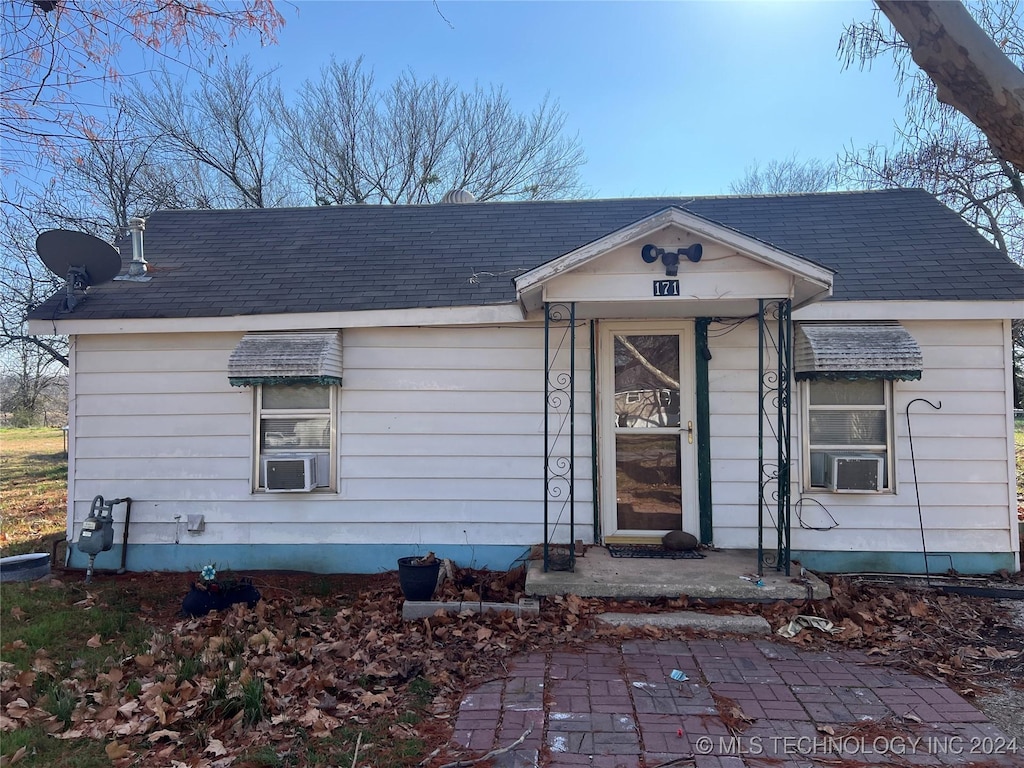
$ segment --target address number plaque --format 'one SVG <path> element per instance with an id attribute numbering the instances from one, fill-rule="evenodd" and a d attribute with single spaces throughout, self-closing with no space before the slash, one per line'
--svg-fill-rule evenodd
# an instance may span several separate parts
<path id="1" fill-rule="evenodd" d="M 653 280 L 653 297 L 659 297 L 680 296 L 680 280 Z"/>

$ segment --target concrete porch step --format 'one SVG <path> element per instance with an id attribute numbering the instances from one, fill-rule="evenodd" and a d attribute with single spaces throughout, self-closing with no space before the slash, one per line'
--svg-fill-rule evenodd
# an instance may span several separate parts
<path id="1" fill-rule="evenodd" d="M 543 571 L 543 561 L 537 560 L 529 562 L 525 590 L 529 596 L 546 596 L 563 594 L 620 599 L 688 596 L 708 600 L 732 600 L 748 602 L 771 602 L 777 600 L 824 599 L 830 597 L 830 589 L 825 583 L 809 572 L 801 578 L 799 566 L 793 566 L 790 577 L 781 571 L 766 568 L 761 578 L 761 587 L 756 582 L 757 556 L 755 551 L 741 550 L 704 551 L 705 558 L 676 560 L 613 558 L 605 547 L 589 547 L 584 556 L 577 558 L 575 571 Z"/>

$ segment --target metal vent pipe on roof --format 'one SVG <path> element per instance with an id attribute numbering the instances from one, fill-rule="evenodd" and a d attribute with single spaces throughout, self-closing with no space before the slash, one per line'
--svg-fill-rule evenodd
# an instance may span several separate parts
<path id="1" fill-rule="evenodd" d="M 144 256 L 143 231 L 145 230 L 146 219 L 138 217 L 129 218 L 128 226 L 131 232 L 132 250 L 132 260 L 129 266 L 129 275 L 135 277 L 145 275 L 147 271 L 147 263 Z"/>

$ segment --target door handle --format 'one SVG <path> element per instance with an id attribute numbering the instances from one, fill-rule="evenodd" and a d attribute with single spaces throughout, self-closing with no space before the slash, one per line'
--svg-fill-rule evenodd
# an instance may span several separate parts
<path id="1" fill-rule="evenodd" d="M 688 444 L 693 444 L 694 440 L 694 434 L 693 421 L 687 421 Z"/>

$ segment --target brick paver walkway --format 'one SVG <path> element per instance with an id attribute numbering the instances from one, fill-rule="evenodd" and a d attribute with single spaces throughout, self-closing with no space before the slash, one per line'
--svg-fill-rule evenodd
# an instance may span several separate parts
<path id="1" fill-rule="evenodd" d="M 709 640 L 634 641 L 577 652 L 534 653 L 516 660 L 504 680 L 490 682 L 469 693 L 461 703 L 454 736 L 456 744 L 480 753 L 511 744 L 531 727 L 532 731 L 520 747 L 495 759 L 494 765 L 508 768 L 582 766 L 597 768 L 651 768 L 658 766 L 710 768 L 819 768 L 823 766 L 1024 766 L 1024 745 L 1013 743 L 979 711 L 944 684 L 874 664 L 865 655 L 851 652 L 811 653 L 768 641 Z M 689 677 L 682 682 L 670 678 L 675 669 Z"/>

